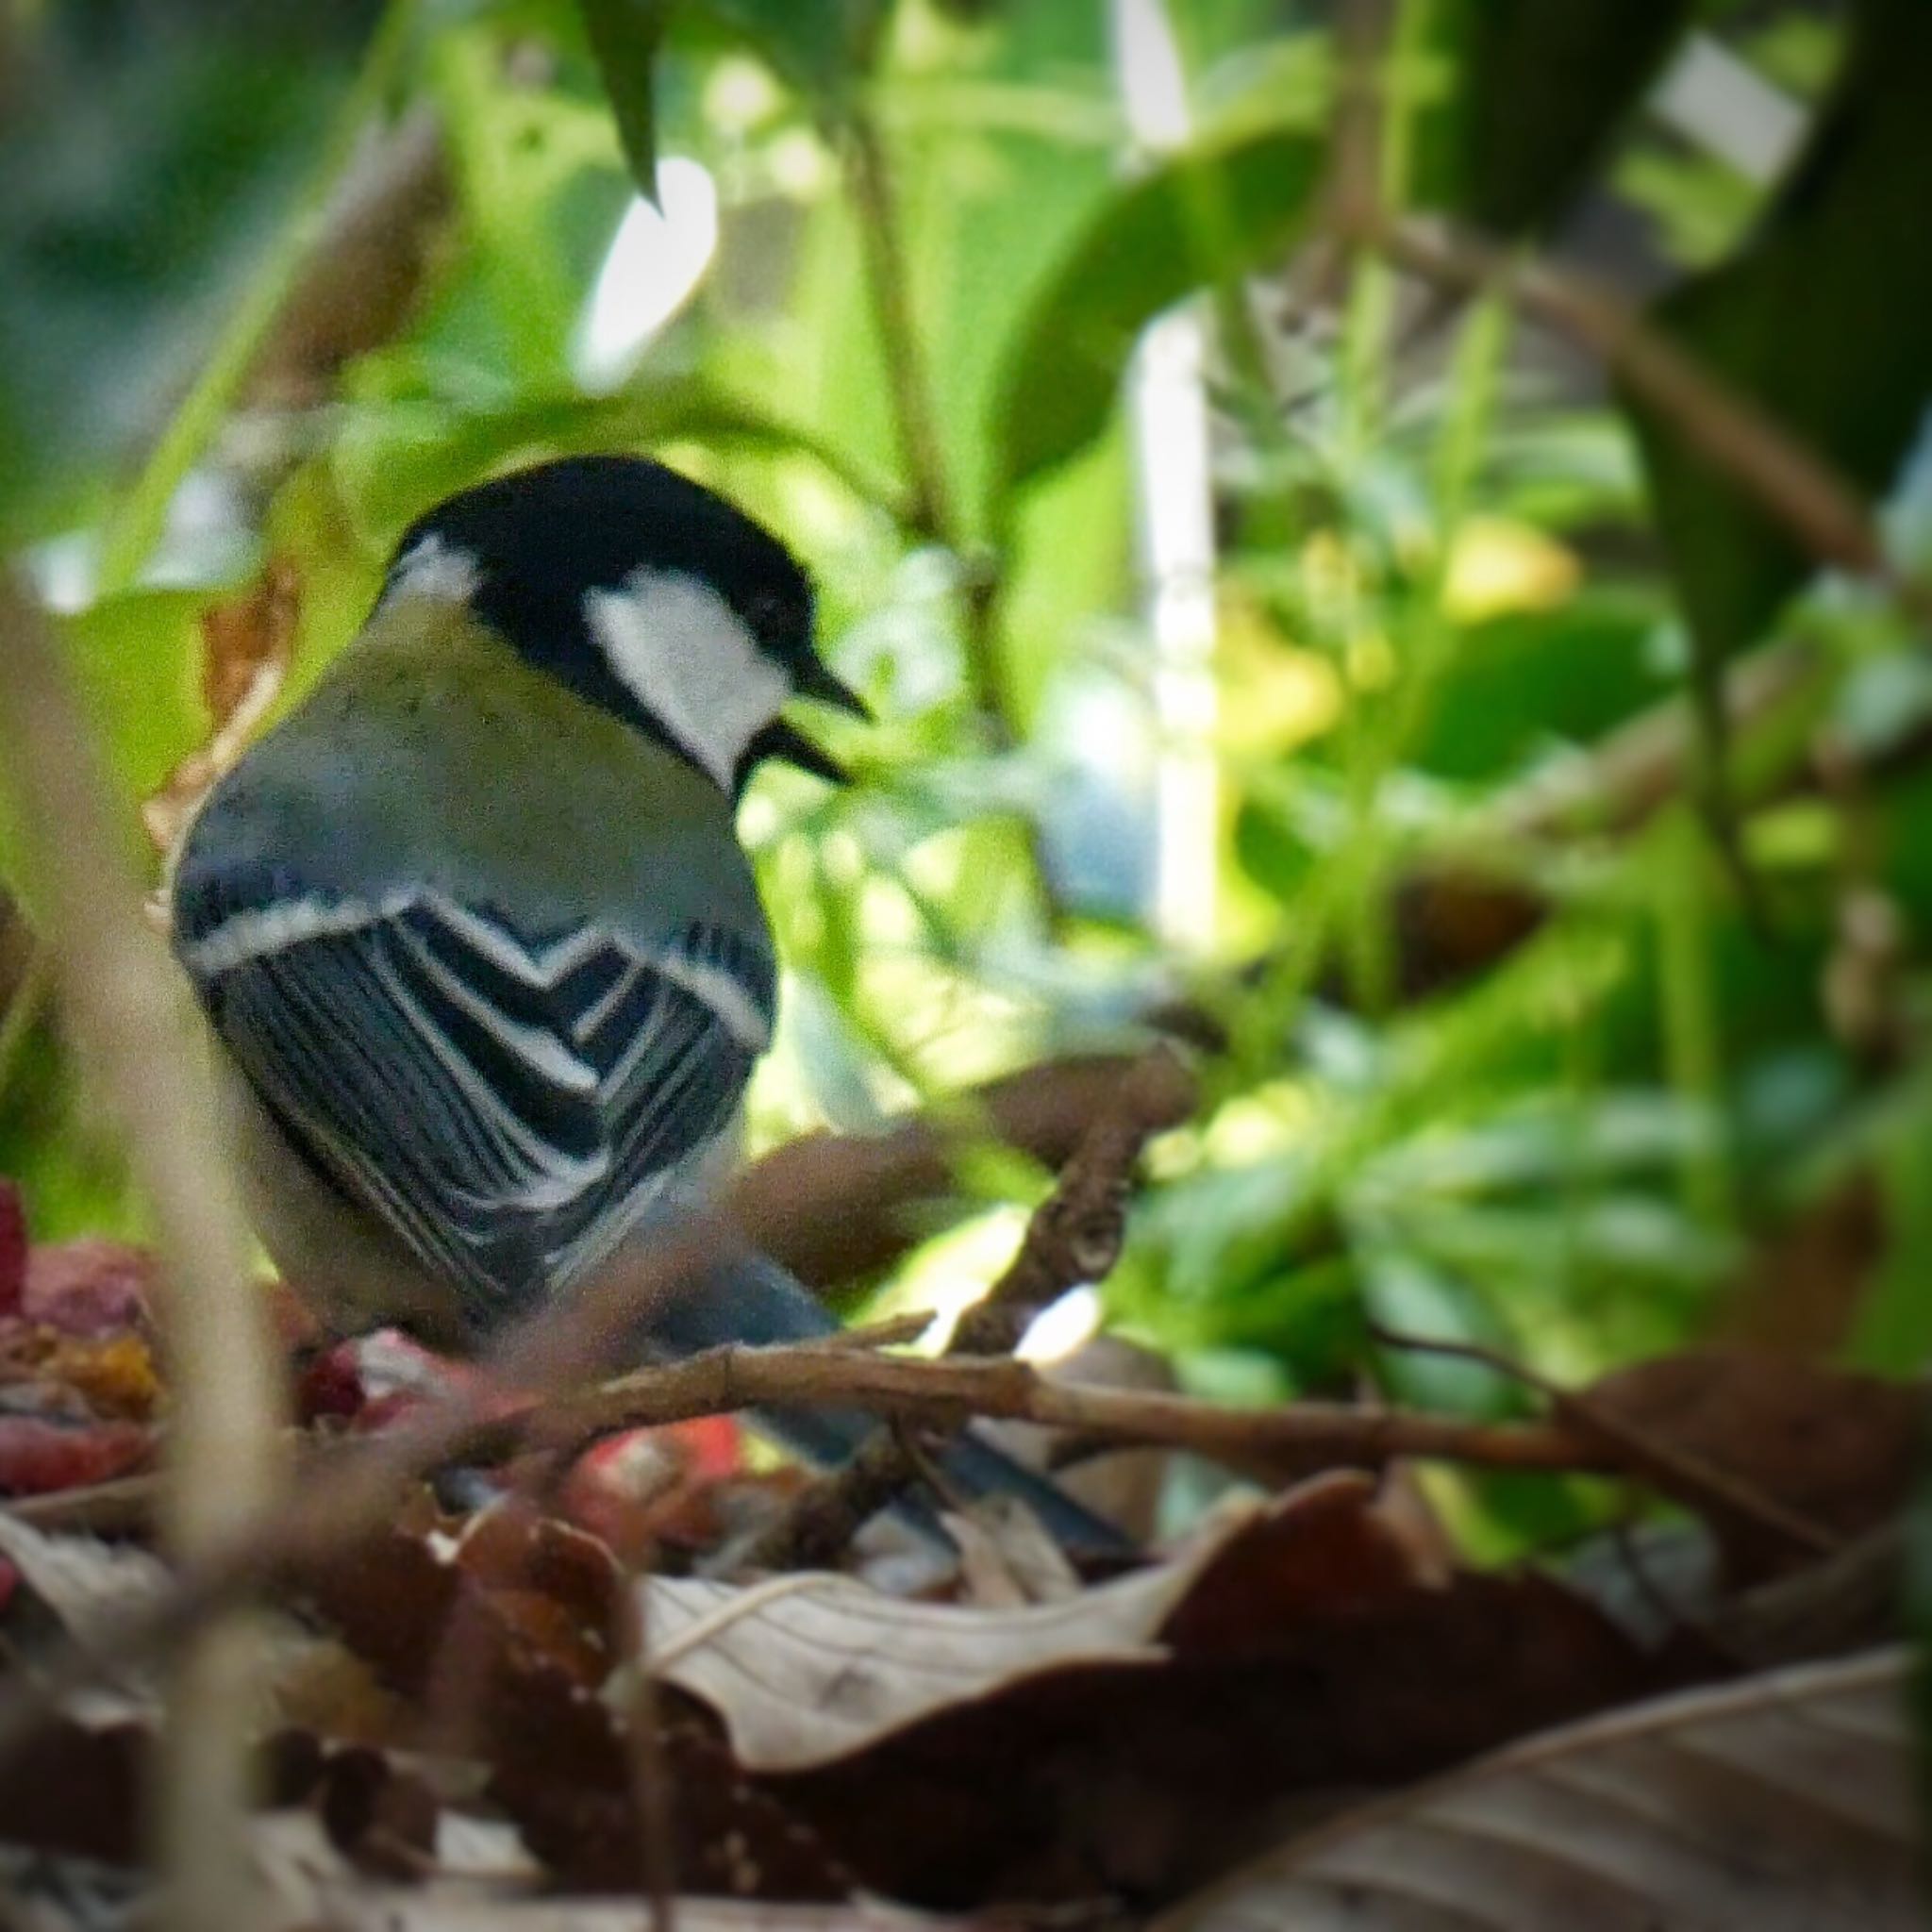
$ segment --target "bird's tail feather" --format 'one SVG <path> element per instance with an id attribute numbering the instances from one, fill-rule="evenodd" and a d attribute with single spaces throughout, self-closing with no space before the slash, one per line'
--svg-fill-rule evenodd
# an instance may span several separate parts
<path id="1" fill-rule="evenodd" d="M 839 1324 L 829 1311 L 790 1273 L 765 1256 L 746 1249 L 722 1261 L 688 1291 L 668 1299 L 649 1319 L 642 1339 L 653 1355 L 675 1359 L 724 1343 L 764 1345 L 818 1339 L 836 1332 Z M 1078 1503 L 1049 1477 L 1023 1465 L 969 1429 L 951 1445 L 941 1459 L 943 1473 L 970 1495 L 1007 1494 L 1027 1503 L 1052 1535 L 1068 1549 L 1095 1553 L 1124 1553 L 1134 1546 L 1120 1528 Z M 877 1424 L 865 1411 L 784 1408 L 754 1410 L 754 1422 L 786 1447 L 817 1465 L 835 1467 L 850 1459 Z M 930 1512 L 916 1506 L 911 1513 L 925 1526 L 932 1526 Z"/>

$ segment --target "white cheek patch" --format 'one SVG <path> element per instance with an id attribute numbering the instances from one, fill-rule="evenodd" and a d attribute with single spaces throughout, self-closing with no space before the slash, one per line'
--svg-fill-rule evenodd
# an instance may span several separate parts
<path id="1" fill-rule="evenodd" d="M 468 603 L 482 584 L 482 573 L 475 556 L 447 542 L 434 532 L 422 537 L 397 563 L 391 575 L 382 602 L 405 596 L 424 597 L 455 604 Z"/>
<path id="2" fill-rule="evenodd" d="M 774 719 L 792 692 L 785 671 L 764 655 L 745 623 L 710 586 L 686 574 L 640 571 L 619 590 L 593 590 L 585 596 L 586 622 L 616 676 L 679 745 L 727 791 L 752 738 Z"/>

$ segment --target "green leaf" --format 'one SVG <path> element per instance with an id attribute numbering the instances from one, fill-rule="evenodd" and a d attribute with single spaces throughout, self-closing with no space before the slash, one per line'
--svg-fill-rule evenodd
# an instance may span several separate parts
<path id="1" fill-rule="evenodd" d="M 1694 0 L 1467 0 L 1451 15 L 1466 51 L 1462 96 L 1450 111 L 1452 196 L 1460 212 L 1486 228 L 1509 236 L 1537 232 L 1561 214 L 1584 184 L 1624 119 L 1642 95 L 1691 18 Z"/>
<path id="2" fill-rule="evenodd" d="M 1476 1289 L 1450 1271 L 1418 1255 L 1395 1248 L 1374 1247 L 1360 1260 L 1365 1305 L 1372 1322 L 1397 1336 L 1513 1352 L 1516 1344 Z M 1376 1351 L 1381 1377 L 1399 1401 L 1472 1415 L 1506 1416 L 1523 1410 L 1523 1392 L 1493 1370 L 1473 1359 L 1383 1344 Z"/>
<path id="3" fill-rule="evenodd" d="M 1861 0 L 1837 92 L 1758 235 L 1728 263 L 1686 284 L 1658 305 L 1657 319 L 1696 357 L 1770 412 L 1857 485 L 1881 492 L 1897 474 L 1932 391 L 1932 250 L 1925 246 L 1925 210 L 1932 206 L 1932 143 L 1925 139 L 1926 105 L 1932 102 L 1932 11 L 1919 0 Z M 1678 586 L 1707 681 L 1729 656 L 1756 641 L 1815 563 L 1752 495 L 1692 451 L 1669 417 L 1626 394 L 1648 469 L 1658 531 Z"/>
<path id="4" fill-rule="evenodd" d="M 1226 281 L 1286 253 L 1305 223 L 1324 162 L 1323 144 L 1306 132 L 1272 130 L 1214 149 L 1179 156 L 1123 190 L 1091 225 L 1034 308 L 1006 361 L 992 432 L 1003 481 L 1008 490 L 1070 458 L 1092 441 L 1106 426 L 1123 369 L 1142 327 L 1196 288 Z"/>
<path id="5" fill-rule="evenodd" d="M 1237 811 L 1234 832 L 1234 854 L 1247 876 L 1285 905 L 1293 905 L 1307 889 L 1312 865 L 1312 854 L 1275 803 L 1264 795 L 1253 794 L 1244 799 Z"/>
<path id="6" fill-rule="evenodd" d="M 74 675 L 121 802 L 132 841 L 139 801 L 158 788 L 175 762 L 203 741 L 208 727 L 197 691 L 202 613 L 212 598 L 209 591 L 145 588 L 106 598 L 80 614 L 60 620 L 59 628 Z M 0 876 L 32 906 L 39 883 L 23 869 L 19 830 L 4 803 L 0 803 Z"/>
<path id="7" fill-rule="evenodd" d="M 585 27 L 630 171 L 641 192 L 655 204 L 658 198 L 654 66 L 669 17 L 666 0 L 580 0 Z"/>

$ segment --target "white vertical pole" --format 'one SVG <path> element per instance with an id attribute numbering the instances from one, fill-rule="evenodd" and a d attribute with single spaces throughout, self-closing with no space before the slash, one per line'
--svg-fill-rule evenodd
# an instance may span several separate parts
<path id="1" fill-rule="evenodd" d="M 1207 334 L 1199 306 L 1189 303 L 1156 320 L 1141 340 L 1128 378 L 1139 542 L 1146 617 L 1154 649 L 1153 700 L 1156 736 L 1156 842 L 1153 922 L 1163 941 L 1179 948 L 1205 949 L 1213 941 L 1216 913 L 1219 790 L 1213 741 L 1218 707 L 1213 660 L 1216 631 L 1214 532 L 1208 415 L 1204 367 Z M 1108 0 L 1115 73 L 1130 130 L 1141 155 L 1159 155 L 1184 143 L 1190 132 L 1185 76 L 1164 0 Z"/>

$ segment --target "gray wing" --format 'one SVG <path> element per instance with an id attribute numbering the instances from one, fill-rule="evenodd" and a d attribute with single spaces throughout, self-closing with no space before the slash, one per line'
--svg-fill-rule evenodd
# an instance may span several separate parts
<path id="1" fill-rule="evenodd" d="M 774 967 L 763 946 L 716 927 L 693 926 L 659 944 L 592 924 L 542 933 L 520 930 L 497 910 L 423 891 L 371 904 L 235 891 L 233 881 L 206 876 L 176 882 L 175 939 L 217 1031 L 255 1089 L 304 1154 L 343 1191 L 379 1216 L 431 1272 L 458 1285 L 471 1327 L 480 1330 L 576 1278 L 610 1253 L 679 1171 L 727 1129 L 773 1019 Z"/>

